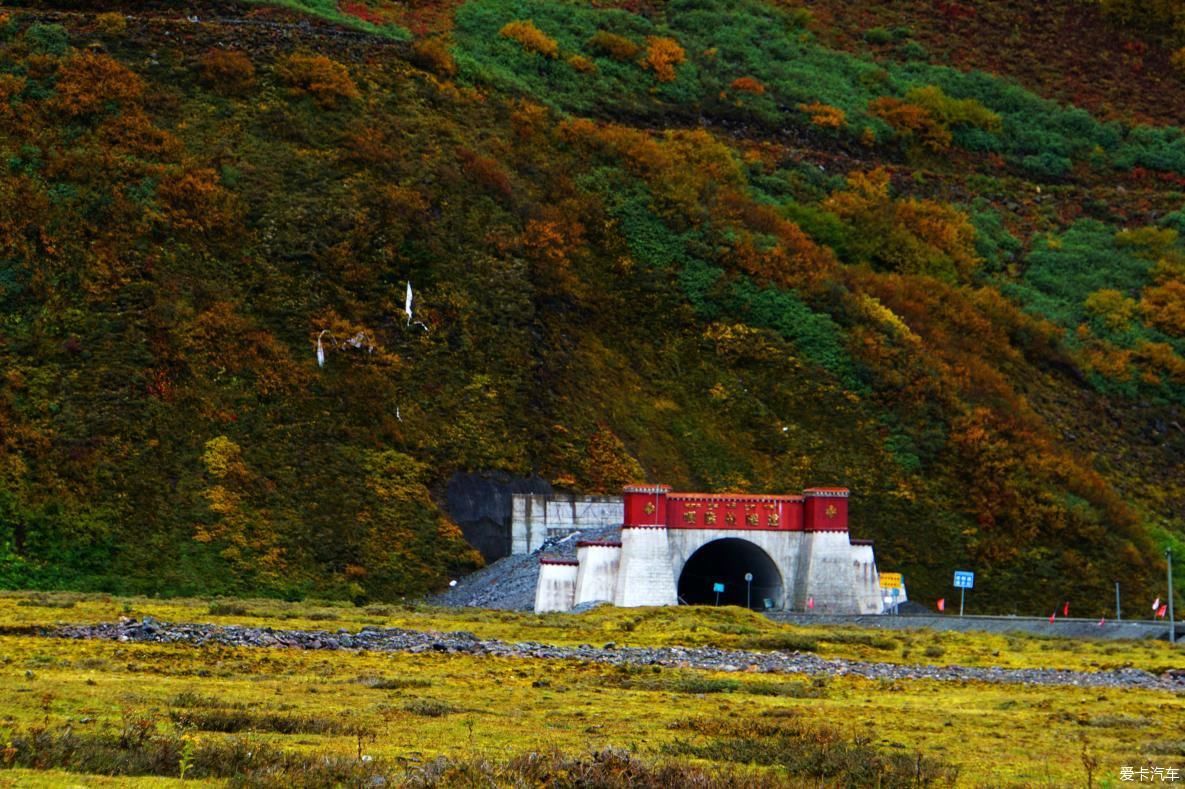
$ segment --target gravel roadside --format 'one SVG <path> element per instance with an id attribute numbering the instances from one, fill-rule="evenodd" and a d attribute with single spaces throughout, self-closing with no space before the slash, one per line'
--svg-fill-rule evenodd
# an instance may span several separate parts
<path id="1" fill-rule="evenodd" d="M 307 631 L 205 624 L 165 623 L 145 616 L 143 620 L 123 619 L 117 623 L 66 626 L 42 631 L 45 636 L 72 639 L 98 639 L 122 642 L 232 646 L 237 647 L 280 647 L 322 650 L 364 650 L 386 652 L 461 654 L 518 658 L 589 661 L 614 665 L 642 665 L 703 670 L 861 677 L 888 680 L 982 681 L 988 683 L 1146 689 L 1185 693 L 1185 670 L 1169 670 L 1160 675 L 1134 668 L 1089 672 L 1053 669 L 1007 669 L 992 667 L 909 665 L 825 658 L 797 652 L 768 652 L 697 647 L 629 647 L 580 645 L 576 647 L 483 640 L 468 632 L 445 633 L 387 628 L 364 628 L 359 631 Z"/>

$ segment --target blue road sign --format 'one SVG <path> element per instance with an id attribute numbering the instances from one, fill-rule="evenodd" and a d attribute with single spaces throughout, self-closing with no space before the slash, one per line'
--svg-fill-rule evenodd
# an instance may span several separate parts
<path id="1" fill-rule="evenodd" d="M 955 571 L 953 584 L 955 588 L 970 589 L 974 587 L 974 573 L 970 571 Z"/>
<path id="2" fill-rule="evenodd" d="M 713 586 L 713 591 L 716 593 L 723 593 L 725 590 L 725 584 L 716 582 Z"/>

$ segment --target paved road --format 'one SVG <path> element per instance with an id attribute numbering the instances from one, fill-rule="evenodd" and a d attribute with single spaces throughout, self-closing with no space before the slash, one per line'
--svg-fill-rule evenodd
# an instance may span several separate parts
<path id="1" fill-rule="evenodd" d="M 929 615 L 890 616 L 886 615 L 851 616 L 778 612 L 768 614 L 772 619 L 797 625 L 847 625 L 864 628 L 949 630 L 966 632 L 975 631 L 997 633 L 1020 632 L 1029 634 L 1077 638 L 1112 639 L 1168 639 L 1168 623 L 1144 620 L 1115 622 L 1107 619 L 1100 627 L 1098 619 L 1058 618 L 1052 623 L 1045 617 Z M 1185 624 L 1177 623 L 1177 640 L 1185 650 Z"/>

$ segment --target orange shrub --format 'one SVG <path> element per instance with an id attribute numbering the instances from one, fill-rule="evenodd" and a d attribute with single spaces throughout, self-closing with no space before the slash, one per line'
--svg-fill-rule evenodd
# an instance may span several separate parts
<path id="1" fill-rule="evenodd" d="M 641 51 L 641 47 L 629 39 L 606 31 L 598 31 L 589 41 L 589 45 L 597 52 L 620 62 L 628 62 L 636 58 Z"/>
<path id="2" fill-rule="evenodd" d="M 128 104 L 138 99 L 143 94 L 144 84 L 140 77 L 106 54 L 84 51 L 72 55 L 63 62 L 58 72 L 54 101 L 55 106 L 69 116 L 79 116 L 92 114 L 102 111 L 109 103 Z"/>
<path id="3" fill-rule="evenodd" d="M 461 161 L 466 173 L 486 189 L 506 198 L 512 197 L 513 190 L 509 177 L 503 167 L 495 160 L 481 155 L 467 148 L 461 147 L 458 151 L 458 157 Z"/>
<path id="4" fill-rule="evenodd" d="M 442 77 L 453 77 L 457 72 L 457 68 L 454 58 L 449 50 L 447 41 L 444 37 L 437 36 L 417 41 L 414 46 L 412 59 L 415 64 Z"/>
<path id="5" fill-rule="evenodd" d="M 1168 280 L 1162 284 L 1144 289 L 1140 304 L 1140 308 L 1147 322 L 1168 334 L 1175 336 L 1185 336 L 1185 284 L 1176 280 Z"/>
<path id="6" fill-rule="evenodd" d="M 807 104 L 800 104 L 796 107 L 801 111 L 809 115 L 812 123 L 822 128 L 838 129 L 843 127 L 846 120 L 846 113 L 842 109 L 818 102 Z"/>
<path id="7" fill-rule="evenodd" d="M 675 39 L 665 37 L 647 36 L 648 47 L 644 65 L 654 71 L 659 82 L 672 82 L 676 77 L 676 67 L 686 61 L 686 55 L 684 50 Z"/>
<path id="8" fill-rule="evenodd" d="M 203 53 L 199 58 L 200 78 L 203 83 L 220 91 L 230 94 L 242 94 L 254 85 L 255 77 L 255 69 L 249 57 L 241 51 L 216 48 Z"/>
<path id="9" fill-rule="evenodd" d="M 517 138 L 524 140 L 532 138 L 538 133 L 545 130 L 548 125 L 548 108 L 521 98 L 515 104 L 510 116 L 511 123 Z"/>
<path id="10" fill-rule="evenodd" d="M 1137 359 L 1152 368 L 1157 372 L 1167 375 L 1173 383 L 1178 384 L 1185 383 L 1185 360 L 1175 353 L 1174 349 L 1166 343 L 1155 343 L 1143 342 L 1136 347 L 1134 354 Z"/>
<path id="11" fill-rule="evenodd" d="M 187 171 L 162 179 L 156 192 L 164 207 L 166 216 L 174 227 L 199 232 L 207 232 L 233 225 L 235 220 L 235 208 L 233 196 L 219 185 L 217 174 L 211 169 L 206 168 Z"/>
<path id="12" fill-rule="evenodd" d="M 111 150 L 120 150 L 129 151 L 141 157 L 151 157 L 166 160 L 173 160 L 179 156 L 184 147 L 180 140 L 170 133 L 155 126 L 147 115 L 141 109 L 134 109 L 107 120 L 99 127 L 99 131 Z"/>
<path id="13" fill-rule="evenodd" d="M 7 110 L 9 101 L 23 91 L 26 85 L 26 78 L 10 74 L 0 74 L 0 111 Z"/>
<path id="14" fill-rule="evenodd" d="M 524 49 L 553 59 L 558 57 L 559 49 L 557 42 L 535 26 L 532 20 L 515 20 L 504 25 L 499 32 L 501 36 L 517 41 Z"/>
<path id="15" fill-rule="evenodd" d="M 764 85 L 760 81 L 753 77 L 749 76 L 742 76 L 733 80 L 729 87 L 734 91 L 745 92 L 759 95 L 764 94 L 766 90 Z"/>
<path id="16" fill-rule="evenodd" d="M 893 97 L 882 97 L 869 102 L 868 109 L 871 114 L 884 120 L 904 139 L 914 140 L 936 153 L 948 149 L 953 139 L 950 132 L 927 108 L 905 102 Z"/>
<path id="17" fill-rule="evenodd" d="M 360 97 L 360 92 L 345 66 L 323 55 L 292 55 L 277 61 L 276 72 L 281 79 L 290 86 L 292 93 L 296 95 L 306 94 L 311 96 L 320 107 L 327 108 L 335 108 Z"/>

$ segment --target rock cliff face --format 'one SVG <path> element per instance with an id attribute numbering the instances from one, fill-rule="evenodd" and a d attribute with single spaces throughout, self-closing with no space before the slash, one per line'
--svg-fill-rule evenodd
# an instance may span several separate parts
<path id="1" fill-rule="evenodd" d="M 467 542 L 479 551 L 488 563 L 510 554 L 512 502 L 512 496 L 519 493 L 548 494 L 553 492 L 552 486 L 539 476 L 519 477 L 500 472 L 470 473 L 458 472 L 449 479 L 445 493 L 445 507 L 451 519 L 460 527 Z"/>

